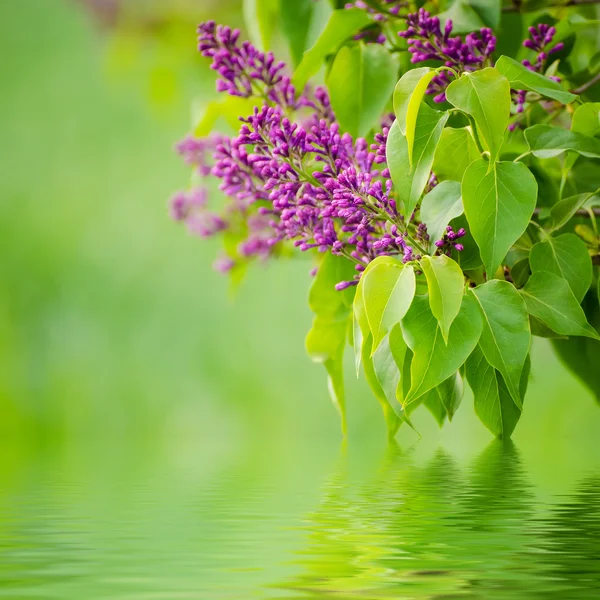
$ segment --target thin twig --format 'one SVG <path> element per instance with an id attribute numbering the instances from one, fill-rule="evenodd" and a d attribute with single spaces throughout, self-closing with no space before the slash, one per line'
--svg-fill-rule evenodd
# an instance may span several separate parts
<path id="1" fill-rule="evenodd" d="M 574 216 L 590 218 L 592 217 L 592 213 L 596 217 L 600 217 L 600 207 L 596 207 L 588 209 L 581 209 L 577 210 Z M 534 215 L 539 216 L 545 209 L 539 208 L 534 209 Z"/>
<path id="2" fill-rule="evenodd" d="M 577 88 L 571 91 L 575 94 L 579 94 L 583 93 L 592 87 L 596 84 L 600 82 L 600 73 L 598 73 L 591 79 Z"/>

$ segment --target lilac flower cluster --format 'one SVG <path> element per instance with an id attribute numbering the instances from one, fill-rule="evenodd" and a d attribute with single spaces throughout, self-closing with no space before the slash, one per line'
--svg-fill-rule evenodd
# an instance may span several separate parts
<path id="1" fill-rule="evenodd" d="M 490 28 L 482 28 L 479 32 L 466 34 L 464 41 L 460 36 L 451 37 L 453 26 L 452 20 L 448 19 L 442 32 L 438 16 L 432 17 L 429 12 L 421 8 L 418 12 L 407 16 L 407 29 L 398 33 L 407 40 L 409 51 L 412 55 L 411 62 L 416 63 L 431 60 L 441 61 L 445 65 L 458 73 L 477 70 L 489 64 L 496 45 L 496 38 Z M 445 101 L 445 90 L 454 76 L 452 71 L 443 71 L 434 77 L 427 91 L 428 94 L 435 94 L 434 101 L 439 102 Z"/>
<path id="2" fill-rule="evenodd" d="M 345 256 L 355 262 L 357 274 L 353 280 L 339 283 L 338 290 L 356 284 L 367 263 L 380 255 L 397 255 L 407 262 L 415 257 L 413 246 L 419 244 L 411 236 L 411 231 L 422 240 L 424 228 L 412 222 L 406 223 L 398 211 L 386 162 L 385 150 L 389 129 L 385 126 L 370 148 L 365 139 L 353 140 L 350 135 L 341 133 L 334 119 L 327 93 L 318 88 L 311 97 L 305 94 L 298 96 L 283 72 L 284 67 L 269 54 L 261 54 L 249 42 L 239 43 L 239 32 L 211 23 L 200 25 L 200 51 L 212 60 L 212 66 L 220 76 L 218 89 L 234 96 L 260 97 L 260 104 L 248 118 L 243 118 L 239 135 L 232 138 L 223 137 L 206 140 L 186 138 L 177 147 L 187 163 L 196 167 L 200 175 L 211 175 L 220 180 L 220 188 L 230 200 L 222 216 L 208 211 L 205 192 L 198 190 L 178 194 L 172 199 L 171 212 L 175 220 L 184 221 L 191 231 L 205 237 L 243 222 L 244 235 L 237 245 L 236 255 L 221 259 L 216 266 L 223 271 L 231 269 L 237 261 L 252 257 L 267 258 L 284 240 L 291 240 L 302 252 L 313 249 Z M 299 123 L 292 120 L 299 108 L 310 108 L 312 114 Z M 213 164 L 209 164 L 208 155 L 211 151 Z"/>
<path id="3" fill-rule="evenodd" d="M 523 42 L 523 46 L 537 53 L 533 63 L 526 59 L 522 61 L 527 68 L 538 73 L 543 73 L 545 69 L 548 58 L 553 54 L 563 49 L 565 44 L 562 42 L 552 45 L 553 40 L 556 33 L 556 29 L 543 23 L 536 26 L 529 27 L 529 31 L 530 37 Z M 517 113 L 522 113 L 526 102 L 527 94 L 527 90 L 518 90 L 513 92 L 513 96 L 517 109 Z M 553 76 L 549 77 L 556 81 L 560 81 L 560 78 Z M 516 128 L 516 123 L 512 123 L 511 129 Z"/>
<path id="4" fill-rule="evenodd" d="M 443 237 L 435 242 L 435 245 L 439 252 L 445 254 L 450 255 L 452 248 L 459 252 L 465 249 L 463 244 L 457 241 L 465 236 L 466 232 L 464 228 L 460 228 L 456 233 L 451 226 L 447 226 L 446 231 Z"/>

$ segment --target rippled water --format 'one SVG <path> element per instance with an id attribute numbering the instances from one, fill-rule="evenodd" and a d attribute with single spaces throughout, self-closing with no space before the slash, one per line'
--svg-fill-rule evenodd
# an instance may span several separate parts
<path id="1" fill-rule="evenodd" d="M 59 452 L 40 450 L 16 460 L 13 449 L 6 449 L 0 475 L 0 598 L 134 599 L 317 598 L 377 599 L 382 598 L 600 598 L 600 471 L 593 466 L 566 477 L 548 469 L 544 479 L 530 469 L 516 446 L 494 442 L 474 456 L 459 458 L 443 448 L 403 450 L 397 447 L 363 455 L 359 449 L 322 456 L 297 452 L 278 458 L 276 448 L 254 449 L 231 456 L 216 451 L 184 449 L 165 460 L 160 451 L 95 451 L 84 457 L 67 448 Z"/>

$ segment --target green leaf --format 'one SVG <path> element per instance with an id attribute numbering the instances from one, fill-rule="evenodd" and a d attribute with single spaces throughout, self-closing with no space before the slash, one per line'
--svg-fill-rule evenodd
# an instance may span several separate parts
<path id="1" fill-rule="evenodd" d="M 599 189 L 594 192 L 578 194 L 561 200 L 552 207 L 550 211 L 550 223 L 551 231 L 555 231 L 563 227 L 575 214 L 589 200 L 600 191 Z"/>
<path id="2" fill-rule="evenodd" d="M 533 246 L 530 256 L 530 263 L 532 272 L 545 271 L 553 273 L 566 280 L 578 302 L 581 303 L 592 282 L 593 274 L 593 268 L 591 259 L 586 247 L 579 237 L 573 234 L 567 233 L 554 238 L 549 237 Z"/>
<path id="3" fill-rule="evenodd" d="M 520 393 L 520 384 L 522 372 L 530 349 L 531 337 L 528 312 L 525 303 L 516 288 L 506 281 L 493 280 L 473 289 L 473 294 L 478 302 L 482 312 L 484 325 L 479 345 L 488 363 L 501 373 L 512 398 L 518 407 L 522 409 L 522 399 Z"/>
<path id="4" fill-rule="evenodd" d="M 431 311 L 438 321 L 444 339 L 447 343 L 450 327 L 460 310 L 464 294 L 465 278 L 459 265 L 446 255 L 431 257 L 427 256 L 421 259 L 420 264 L 427 279 Z"/>
<path id="5" fill-rule="evenodd" d="M 469 33 L 480 29 L 486 25 L 482 18 L 471 4 L 475 4 L 472 0 L 469 2 L 465 0 L 456 0 L 449 9 L 443 12 L 438 15 L 443 27 L 448 20 L 452 20 L 453 26 L 453 34 L 460 34 Z M 479 0 L 480 3 L 485 0 Z M 493 3 L 497 0 L 491 0 Z"/>
<path id="6" fill-rule="evenodd" d="M 412 167 L 413 161 L 413 153 L 417 120 L 423 98 L 428 86 L 435 74 L 434 70 L 427 67 L 421 67 L 407 72 L 403 75 L 396 85 L 393 98 L 396 118 L 403 135 L 406 137 L 408 152 L 409 163 Z"/>
<path id="7" fill-rule="evenodd" d="M 270 49 L 272 35 L 277 25 L 278 13 L 278 0 L 243 0 L 244 21 L 251 40 L 259 49 L 266 51 Z"/>
<path id="8" fill-rule="evenodd" d="M 410 309 L 401 323 L 405 341 L 414 354 L 411 366 L 411 387 L 403 402 L 405 407 L 414 402 L 427 392 L 441 384 L 460 368 L 478 343 L 483 327 L 482 317 L 474 299 L 468 296 L 463 299 L 460 311 L 450 329 L 447 344 L 445 343 L 436 319 L 431 311 L 428 296 L 416 296 Z"/>
<path id="9" fill-rule="evenodd" d="M 398 398 L 398 390 L 402 385 L 402 378 L 404 374 L 405 362 L 410 360 L 410 351 L 403 339 L 400 326 L 396 325 L 380 345 L 371 359 L 375 374 L 387 401 L 394 414 L 401 422 L 405 422 L 414 429 L 407 412 L 403 408 Z M 365 352 L 365 362 L 368 359 Z"/>
<path id="10" fill-rule="evenodd" d="M 468 359 L 466 365 L 466 376 L 474 395 L 474 408 L 477 415 L 486 428 L 495 436 L 501 438 L 510 438 L 521 416 L 521 410 L 513 401 L 501 374 L 488 363 L 481 349 L 477 348 Z M 525 368 L 523 372 L 521 387 L 522 397 L 526 389 L 529 369 Z"/>
<path id="11" fill-rule="evenodd" d="M 479 137 L 483 146 L 490 154 L 491 163 L 495 161 L 499 153 L 508 124 L 511 103 L 510 92 L 510 86 L 507 79 L 494 68 L 487 68 L 471 73 L 464 74 L 448 86 L 446 96 L 449 102 L 459 109 L 471 116 L 475 121 Z"/>
<path id="12" fill-rule="evenodd" d="M 292 58 L 294 65 L 298 65 L 302 59 L 303 54 L 305 50 L 312 22 L 315 5 L 314 0 L 294 0 L 292 3 L 287 0 L 279 0 L 279 11 L 281 16 L 282 26 L 282 30 L 288 42 Z"/>
<path id="13" fill-rule="evenodd" d="M 373 339 L 372 353 L 375 351 L 385 336 L 406 314 L 409 309 L 415 295 L 416 281 L 413 267 L 404 265 L 398 261 L 395 265 L 385 261 L 381 261 L 380 264 L 374 265 L 368 273 L 364 274 L 363 295 L 365 309 Z"/>
<path id="14" fill-rule="evenodd" d="M 585 314 L 576 298 L 573 294 L 566 280 L 552 273 L 540 271 L 532 274 L 524 288 L 519 292 L 523 294 L 529 313 L 539 319 L 548 327 L 559 334 L 570 336 L 582 336 L 600 340 L 600 336 L 587 321 Z"/>
<path id="15" fill-rule="evenodd" d="M 488 173 L 488 163 L 482 159 L 471 164 L 465 173 L 462 183 L 462 196 L 465 212 L 472 234 L 480 249 L 481 255 L 488 277 L 491 278 L 504 259 L 509 249 L 525 231 L 536 206 L 537 196 L 537 183 L 534 176 L 522 162 L 499 162 Z"/>
<path id="16" fill-rule="evenodd" d="M 393 95 L 393 100 L 394 110 L 398 124 L 403 135 L 406 135 L 407 117 L 408 109 L 412 98 L 415 93 L 420 81 L 426 76 L 436 72 L 428 67 L 421 67 L 410 70 L 403 74 L 395 87 Z M 417 95 L 419 105 L 425 92 L 424 88 L 419 95 Z M 414 115 L 418 114 L 418 110 Z"/>
<path id="17" fill-rule="evenodd" d="M 451 421 L 462 400 L 464 393 L 464 384 L 462 378 L 457 371 L 445 381 L 435 388 L 426 393 L 421 399 L 423 404 L 427 407 L 438 423 L 441 428 L 447 418 Z"/>
<path id="18" fill-rule="evenodd" d="M 347 423 L 345 401 L 345 391 L 343 371 L 343 353 L 342 356 L 325 361 L 324 365 L 328 375 L 328 389 L 330 396 L 332 402 L 340 414 L 342 434 L 345 438 L 347 435 Z"/>
<path id="19" fill-rule="evenodd" d="M 495 68 L 508 79 L 511 88 L 517 90 L 525 90 L 538 93 L 543 96 L 554 99 L 563 104 L 568 104 L 576 100 L 578 96 L 567 91 L 558 83 L 545 76 L 530 70 L 521 63 L 507 56 L 501 56 L 496 63 Z"/>
<path id="20" fill-rule="evenodd" d="M 293 76 L 293 83 L 298 91 L 303 90 L 309 79 L 319 71 L 327 55 L 335 53 L 345 41 L 371 22 L 369 15 L 366 11 L 359 9 L 340 9 L 332 13 L 323 31 L 313 46 L 305 52 L 301 61 Z"/>
<path id="21" fill-rule="evenodd" d="M 558 156 L 566 151 L 572 151 L 589 158 L 600 158 L 600 139 L 595 138 L 579 133 L 561 128 L 543 124 L 537 124 L 525 130 L 525 137 L 534 156 L 541 158 L 552 158 Z"/>
<path id="22" fill-rule="evenodd" d="M 441 181 L 432 191 L 425 195 L 421 203 L 420 213 L 422 222 L 427 223 L 427 231 L 430 238 L 430 248 L 432 252 L 435 247 L 435 241 L 440 240 L 446 231 L 446 228 L 452 219 L 462 215 L 464 211 L 461 196 L 461 186 L 459 182 L 455 181 Z"/>
<path id="23" fill-rule="evenodd" d="M 600 132 L 600 102 L 593 103 L 586 103 L 579 106 L 573 115 L 571 127 L 571 131 L 578 133 L 584 134 L 590 137 L 597 136 Z"/>
<path id="24" fill-rule="evenodd" d="M 367 274 L 376 266 L 383 264 L 388 264 L 394 266 L 398 264 L 397 259 L 391 257 L 383 256 L 371 262 L 367 265 L 361 277 L 357 286 L 353 304 L 353 342 L 355 357 L 356 375 L 359 376 L 362 353 L 362 350 L 366 343 L 366 339 L 371 333 L 364 302 L 364 296 L 363 289 Z M 372 343 L 368 345 L 370 355 Z"/>
<path id="25" fill-rule="evenodd" d="M 600 342 L 587 338 L 573 337 L 568 339 L 552 340 L 552 344 L 560 359 L 592 393 L 600 405 L 600 369 L 598 369 L 598 357 L 600 353 Z M 591 290 L 584 299 L 583 307 L 589 322 L 600 332 L 600 306 L 597 295 Z"/>
<path id="26" fill-rule="evenodd" d="M 392 355 L 387 336 L 375 355 L 371 357 L 369 351 L 371 337 L 369 333 L 362 350 L 362 360 L 365 377 L 374 395 L 380 404 L 387 427 L 388 438 L 393 438 L 397 431 L 402 421 L 396 413 L 398 410 L 404 419 L 406 416 L 396 398 L 396 387 L 400 379 L 399 368 Z"/>
<path id="27" fill-rule="evenodd" d="M 380 118 L 388 102 L 396 81 L 397 64 L 384 46 L 376 44 L 365 45 L 361 43 L 342 47 L 335 59 L 326 79 L 332 107 L 342 130 L 349 132 L 354 138 L 365 136 Z"/>
<path id="28" fill-rule="evenodd" d="M 465 171 L 470 164 L 481 157 L 481 156 L 476 144 L 470 127 L 456 128 L 446 127 L 443 130 L 435 155 L 432 169 L 439 181 L 450 180 L 458 182 L 462 180 Z M 429 222 L 425 221 L 429 226 Z"/>
<path id="29" fill-rule="evenodd" d="M 353 290 L 335 291 L 335 283 L 352 278 L 355 272 L 352 263 L 346 259 L 332 254 L 326 254 L 322 259 L 309 294 L 309 305 L 315 316 L 312 327 L 306 338 L 306 349 L 310 358 L 315 362 L 324 364 L 328 374 L 328 385 L 331 398 L 340 415 L 343 434 L 347 435 L 343 373 L 343 359 L 347 333 Z"/>
<path id="30" fill-rule="evenodd" d="M 386 149 L 387 160 L 393 182 L 399 197 L 404 204 L 406 217 L 410 217 L 420 199 L 429 179 L 434 156 L 436 148 L 449 115 L 432 109 L 427 105 L 423 103 L 420 107 L 415 133 L 415 142 L 413 154 L 413 168 L 410 167 L 407 142 L 396 120 L 390 129 Z"/>
<path id="31" fill-rule="evenodd" d="M 519 288 L 523 287 L 527 282 L 531 273 L 531 271 L 528 257 L 519 260 L 512 266 L 510 270 L 510 274 L 515 286 Z"/>
<path id="32" fill-rule="evenodd" d="M 314 314 L 324 317 L 332 317 L 347 316 L 355 291 L 351 288 L 340 292 L 335 289 L 335 285 L 340 282 L 353 279 L 356 272 L 352 262 L 343 257 L 327 253 L 322 258 L 309 293 L 309 305 Z"/>

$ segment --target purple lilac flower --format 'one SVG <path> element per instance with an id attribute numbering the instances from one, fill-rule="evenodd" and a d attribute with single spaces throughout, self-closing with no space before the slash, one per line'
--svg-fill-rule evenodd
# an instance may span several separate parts
<path id="1" fill-rule="evenodd" d="M 440 254 L 450 255 L 452 248 L 459 252 L 464 250 L 463 244 L 457 241 L 465 236 L 466 232 L 464 228 L 460 228 L 456 233 L 451 226 L 447 226 L 446 232 L 443 237 L 434 243 Z"/>
<path id="2" fill-rule="evenodd" d="M 441 61 L 444 65 L 453 69 L 458 73 L 477 70 L 489 64 L 496 45 L 496 38 L 490 28 L 483 28 L 478 32 L 466 34 L 464 41 L 460 36 L 451 37 L 453 26 L 452 20 L 448 19 L 442 32 L 439 17 L 432 17 L 429 12 L 421 8 L 418 12 L 407 15 L 407 29 L 398 33 L 408 41 L 409 51 L 412 55 L 411 62 L 416 63 L 431 60 Z M 445 90 L 454 76 L 451 71 L 443 71 L 434 77 L 427 91 L 428 94 L 435 94 L 434 101 L 439 102 L 445 101 Z"/>
<path id="3" fill-rule="evenodd" d="M 563 49 L 564 45 L 562 42 L 552 45 L 553 39 L 556 33 L 556 29 L 543 23 L 536 26 L 529 27 L 529 31 L 530 37 L 523 42 L 523 46 L 537 53 L 533 62 L 526 59 L 521 62 L 532 71 L 543 74 L 545 70 L 547 61 L 551 55 Z M 513 91 L 513 99 L 517 107 L 517 113 L 522 113 L 526 102 L 527 91 L 523 90 Z M 551 76 L 550 79 L 556 81 L 560 81 L 560 77 Z M 517 122 L 511 124 L 510 129 L 513 130 L 517 127 Z"/>
<path id="4" fill-rule="evenodd" d="M 339 283 L 338 290 L 356 284 L 367 263 L 380 255 L 396 255 L 405 262 L 415 259 L 413 243 L 407 227 L 415 228 L 417 239 L 426 240 L 426 228 L 412 223 L 406 224 L 397 209 L 385 152 L 389 127 L 383 127 L 370 148 L 364 139 L 353 140 L 349 134 L 341 132 L 334 118 L 327 93 L 318 88 L 310 98 L 306 93 L 298 97 L 284 73 L 284 66 L 268 54 L 259 53 L 249 42 L 239 43 L 239 32 L 210 23 L 200 26 L 200 51 L 211 59 L 220 79 L 219 89 L 233 95 L 258 96 L 261 102 L 248 118 L 243 118 L 238 136 L 207 139 L 186 138 L 177 148 L 188 164 L 196 166 L 201 175 L 209 174 L 219 179 L 221 191 L 230 199 L 222 216 L 208 210 L 206 192 L 196 190 L 175 195 L 171 204 L 172 217 L 185 222 L 191 231 L 203 237 L 217 233 L 236 223 L 244 223 L 245 238 L 238 245 L 235 260 L 269 257 L 282 241 L 289 240 L 302 251 L 314 249 L 345 256 L 355 262 L 356 275 L 353 280 Z M 299 108 L 313 110 L 298 123 L 292 119 Z M 215 267 L 227 272 L 235 265 L 230 261 L 218 260 Z M 207 152 L 212 148 L 213 165 L 208 165 Z"/>

